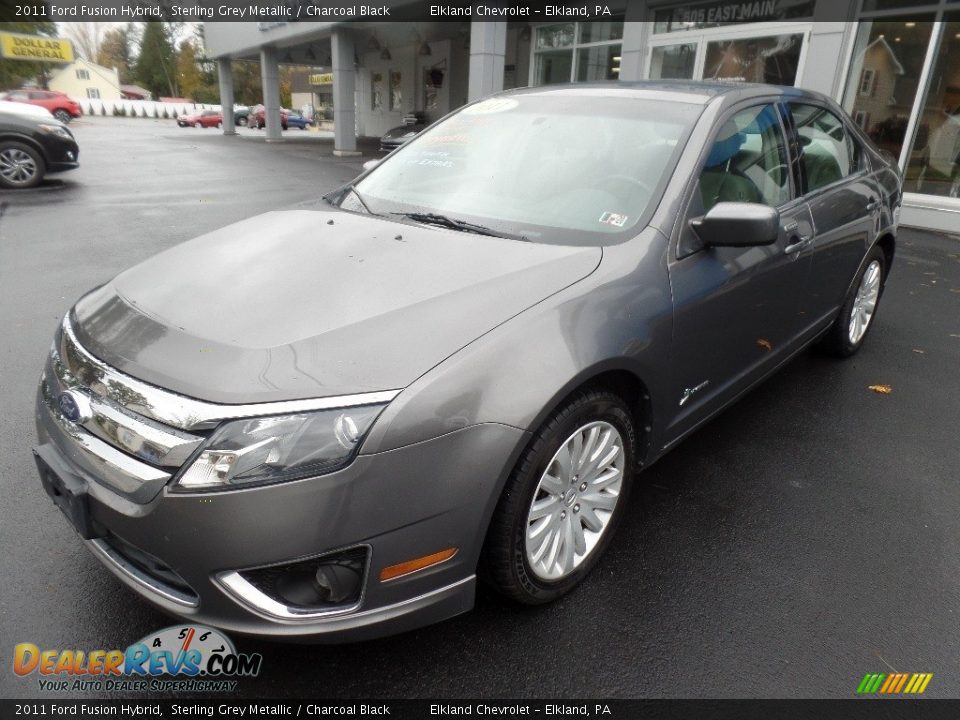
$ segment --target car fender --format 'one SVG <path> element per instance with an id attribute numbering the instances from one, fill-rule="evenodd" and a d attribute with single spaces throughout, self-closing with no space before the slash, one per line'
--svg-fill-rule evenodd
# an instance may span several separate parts
<path id="1" fill-rule="evenodd" d="M 666 266 L 667 239 L 650 227 L 632 241 L 604 248 L 599 267 L 589 276 L 524 311 L 485 334 L 433 368 L 401 392 L 375 424 L 363 446 L 362 453 L 380 452 L 419 442 L 477 424 L 497 423 L 532 432 L 572 392 L 603 373 L 614 371 L 630 373 L 643 386 L 650 389 L 646 425 L 652 429 L 646 435 L 650 447 L 656 447 L 658 422 L 667 412 L 666 400 L 655 391 L 669 387 L 668 369 L 672 328 L 672 301 Z"/>

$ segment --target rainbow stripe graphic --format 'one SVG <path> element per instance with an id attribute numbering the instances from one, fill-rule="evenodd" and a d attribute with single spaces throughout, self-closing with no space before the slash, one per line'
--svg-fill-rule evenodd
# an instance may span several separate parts
<path id="1" fill-rule="evenodd" d="M 934 675 L 931 673 L 895 673 L 887 674 L 867 673 L 856 690 L 857 694 L 923 694 Z"/>

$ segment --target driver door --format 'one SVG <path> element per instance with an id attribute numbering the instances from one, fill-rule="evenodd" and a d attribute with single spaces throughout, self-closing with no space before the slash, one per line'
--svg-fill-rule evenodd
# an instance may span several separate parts
<path id="1" fill-rule="evenodd" d="M 801 314 L 811 261 L 808 247 L 814 233 L 808 205 L 798 199 L 786 135 L 780 113 L 774 102 L 737 109 L 720 124 L 688 202 L 669 270 L 674 302 L 674 326 L 672 368 L 672 398 L 675 413 L 666 433 L 666 446 L 671 445 L 777 365 L 797 346 L 805 321 Z M 775 244 L 755 247 L 704 247 L 689 224 L 720 202 L 761 202 L 777 208 L 780 214 L 780 232 Z"/>

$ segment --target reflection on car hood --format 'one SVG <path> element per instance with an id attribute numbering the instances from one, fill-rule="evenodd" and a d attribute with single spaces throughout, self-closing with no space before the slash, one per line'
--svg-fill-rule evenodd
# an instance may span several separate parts
<path id="1" fill-rule="evenodd" d="M 135 377 L 192 397 L 225 403 L 268 401 L 402 388 L 464 346 L 516 314 L 594 272 L 603 253 L 599 248 L 556 246 L 488 237 L 395 222 L 336 210 L 297 210 L 268 213 L 181 244 L 127 271 L 82 299 L 73 310 L 78 337 L 94 355 Z"/>
<path id="2" fill-rule="evenodd" d="M 407 126 L 400 126 L 387 131 L 382 137 L 382 139 L 392 139 L 401 138 L 410 133 L 417 134 L 426 126 L 422 125 L 409 125 Z"/>

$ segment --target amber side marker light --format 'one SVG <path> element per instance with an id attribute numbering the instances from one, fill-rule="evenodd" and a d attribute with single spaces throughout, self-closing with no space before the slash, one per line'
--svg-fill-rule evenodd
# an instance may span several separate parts
<path id="1" fill-rule="evenodd" d="M 380 572 L 379 577 L 380 581 L 384 582 L 399 578 L 442 563 L 454 557 L 458 551 L 458 548 L 450 548 L 425 556 L 383 568 Z"/>

